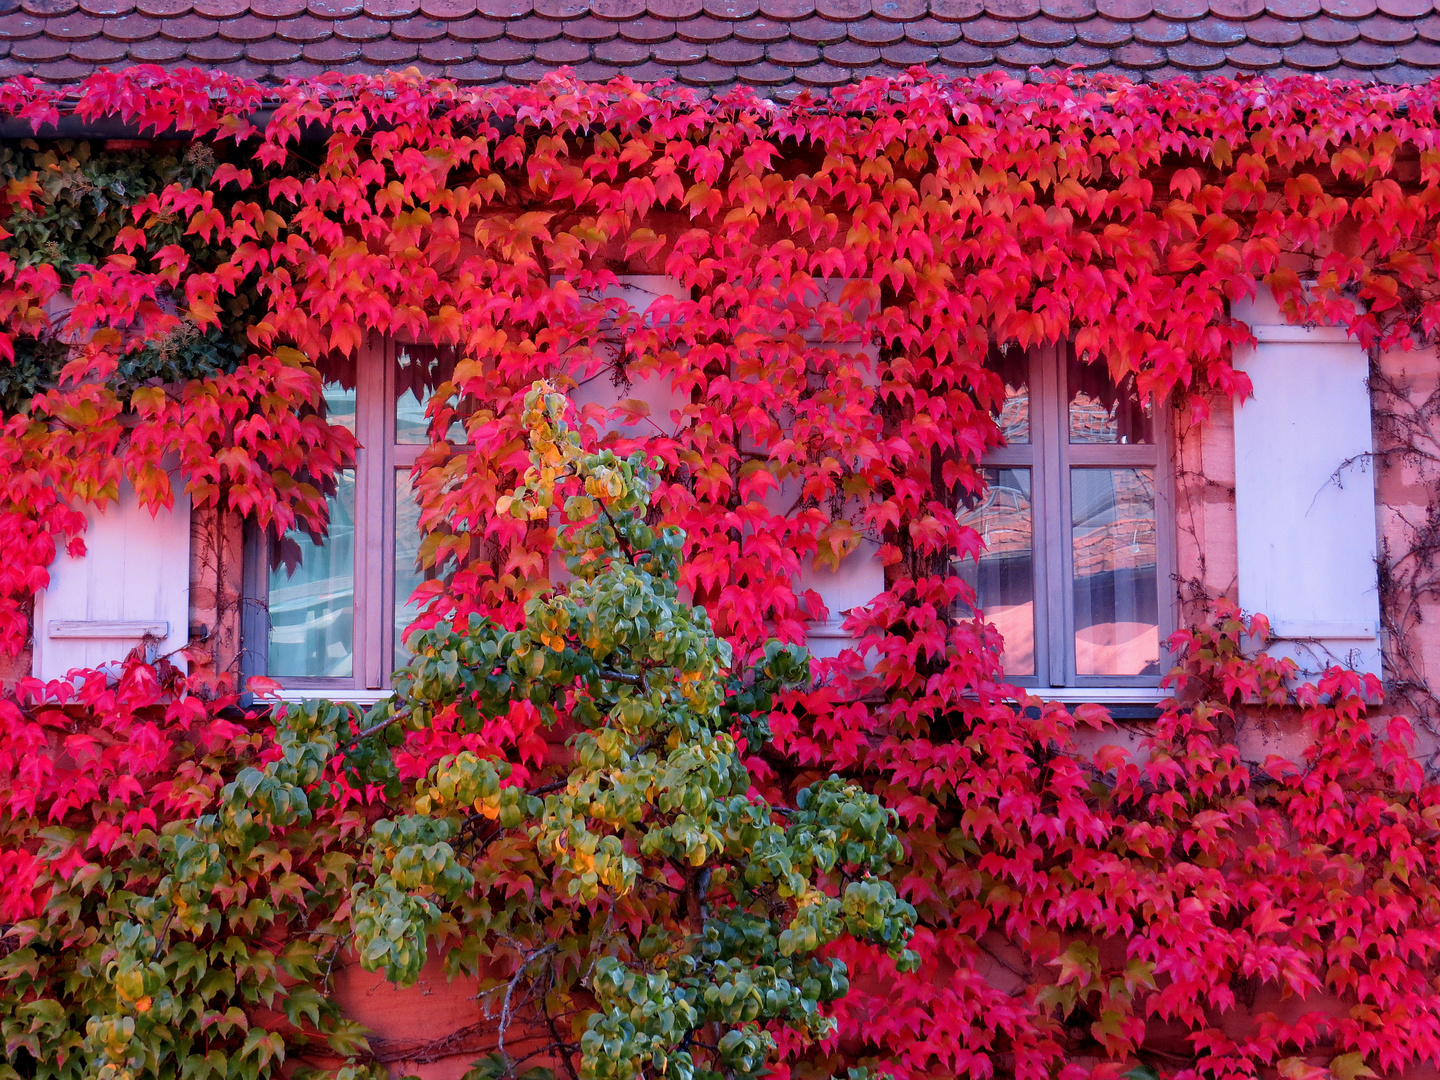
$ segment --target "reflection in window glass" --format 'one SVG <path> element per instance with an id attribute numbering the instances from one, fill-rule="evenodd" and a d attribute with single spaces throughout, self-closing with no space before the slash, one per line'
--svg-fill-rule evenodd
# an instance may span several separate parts
<path id="1" fill-rule="evenodd" d="M 1073 468 L 1071 478 L 1076 674 L 1083 675 L 1143 676 L 1159 674 L 1159 640 L 1157 578 L 1155 491 L 1153 470 L 1132 468 Z"/>
<path id="2" fill-rule="evenodd" d="M 454 348 L 420 344 L 400 346 L 396 356 L 395 389 L 396 398 L 395 413 L 396 428 L 395 441 L 400 444 L 428 444 L 430 440 L 426 408 L 432 396 L 439 387 L 453 378 L 458 354 Z M 445 437 L 451 442 L 464 444 L 466 437 L 462 418 L 456 417 Z"/>
<path id="3" fill-rule="evenodd" d="M 1008 350 L 994 348 L 987 365 L 999 375 L 1004 385 L 1005 396 L 997 423 L 1008 445 L 1021 445 L 1030 443 L 1030 362 L 1027 350 L 1016 348 Z"/>
<path id="4" fill-rule="evenodd" d="M 1085 444 L 1153 444 L 1153 408 L 1150 402 L 1141 400 L 1134 374 L 1128 375 L 1118 384 L 1113 381 L 1105 362 L 1084 363 L 1070 350 L 1066 358 L 1069 442 Z"/>
<path id="5" fill-rule="evenodd" d="M 975 590 L 979 607 L 988 621 L 994 624 L 1004 638 L 1003 667 L 1008 676 L 1021 677 L 1035 674 L 1035 598 L 1033 556 L 1033 510 L 1031 496 L 1031 473 L 1029 468 L 982 469 L 987 489 L 982 499 L 959 515 L 960 523 L 978 531 L 987 545 L 978 562 L 962 560 L 957 571 Z"/>
<path id="6" fill-rule="evenodd" d="M 349 470 L 341 475 L 336 492 L 329 500 L 330 528 L 323 544 L 317 544 L 306 534 L 294 530 L 281 541 L 269 577 L 269 611 L 270 625 L 268 671 L 272 676 L 345 677 L 352 674 L 355 566 L 355 476 Z M 355 392 L 330 383 L 326 387 L 327 416 L 331 422 L 355 430 Z"/>
<path id="7" fill-rule="evenodd" d="M 409 470 L 395 470 L 395 525 L 394 592 L 394 646 L 393 665 L 396 669 L 410 662 L 411 654 L 403 642 L 404 632 L 420 613 L 420 605 L 411 602 L 411 594 L 427 578 L 419 564 L 421 537 L 419 520 L 420 509 L 415 500 Z"/>

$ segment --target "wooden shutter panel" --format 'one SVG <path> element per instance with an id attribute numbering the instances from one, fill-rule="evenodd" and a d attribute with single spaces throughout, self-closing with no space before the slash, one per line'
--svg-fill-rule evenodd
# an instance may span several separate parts
<path id="1" fill-rule="evenodd" d="M 86 555 L 75 559 L 62 551 L 50 569 L 50 586 L 36 595 L 34 633 L 34 674 L 45 679 L 61 678 L 73 668 L 93 668 L 122 658 L 148 636 L 155 640 L 154 653 L 159 656 L 183 647 L 188 639 L 190 554 L 190 506 L 188 494 L 177 492 L 173 509 L 154 514 L 140 505 L 129 484 L 123 485 L 118 503 L 87 511 Z M 183 669 L 185 660 L 176 654 L 169 660 Z"/>
<path id="2" fill-rule="evenodd" d="M 1235 412 L 1236 501 L 1239 604 L 1248 611 L 1267 614 L 1278 642 L 1272 652 L 1294 657 L 1308 674 L 1336 664 L 1378 674 L 1381 668 L 1376 541 L 1376 500 L 1371 454 L 1373 448 L 1367 352 L 1341 328 L 1288 326 L 1268 296 L 1235 314 L 1251 325 L 1258 346 L 1235 359 L 1254 383 L 1254 395 Z"/>

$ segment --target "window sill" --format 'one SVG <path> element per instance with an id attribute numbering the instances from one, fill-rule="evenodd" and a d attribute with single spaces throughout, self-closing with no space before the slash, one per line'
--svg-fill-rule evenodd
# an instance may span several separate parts
<path id="1" fill-rule="evenodd" d="M 1048 701 L 1054 701 L 1066 704 L 1087 704 L 1141 706 L 1153 707 L 1172 696 L 1170 692 L 1159 687 L 1133 687 L 1070 687 L 1066 688 L 1020 687 L 1026 694 Z M 282 688 L 277 691 L 278 699 L 284 702 L 301 702 L 311 700 L 328 700 L 368 706 L 393 697 L 394 690 L 351 690 L 340 688 Z M 821 638 L 849 638 L 844 634 L 813 634 L 809 635 Z"/>
<path id="2" fill-rule="evenodd" d="M 1157 687 L 1069 687 L 1063 688 L 1023 687 L 1027 693 L 1045 700 L 1073 704 L 1095 703 L 1099 704 L 1154 705 L 1172 696 L 1170 691 Z"/>
<path id="3" fill-rule="evenodd" d="M 339 688 L 282 688 L 277 692 L 280 702 L 297 703 L 312 700 L 326 700 L 368 706 L 393 697 L 393 690 L 354 690 Z"/>

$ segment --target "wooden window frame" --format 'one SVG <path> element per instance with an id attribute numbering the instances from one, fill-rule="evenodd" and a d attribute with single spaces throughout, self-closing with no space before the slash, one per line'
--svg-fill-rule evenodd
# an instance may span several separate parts
<path id="1" fill-rule="evenodd" d="M 1069 342 L 1029 348 L 1030 443 L 994 448 L 982 456 L 981 467 L 1031 469 L 1032 541 L 1035 607 L 1035 675 L 1006 677 L 1014 685 L 1044 691 L 1115 689 L 1125 691 L 1119 698 L 1159 697 L 1142 691 L 1157 689 L 1170 664 L 1166 642 L 1176 627 L 1178 614 L 1174 588 L 1175 556 L 1172 435 L 1167 408 L 1154 408 L 1152 444 L 1081 444 L 1069 442 L 1068 387 L 1064 385 Z M 1157 611 L 1160 643 L 1159 674 L 1148 676 L 1078 675 L 1075 670 L 1071 469 L 1084 466 L 1153 469 L 1155 498 Z M 1099 701 L 1104 695 L 1084 694 Z"/>
<path id="2" fill-rule="evenodd" d="M 274 676 L 287 697 L 330 697 L 359 702 L 381 699 L 389 695 L 395 644 L 396 473 L 412 468 L 429 443 L 396 442 L 396 362 L 398 353 L 413 342 L 373 338 L 363 345 L 356 358 L 356 436 L 360 445 L 356 457 L 352 674 L 346 677 Z M 270 624 L 268 603 L 269 555 L 267 540 L 258 528 L 246 530 L 244 549 L 241 669 L 245 676 L 268 674 Z"/>

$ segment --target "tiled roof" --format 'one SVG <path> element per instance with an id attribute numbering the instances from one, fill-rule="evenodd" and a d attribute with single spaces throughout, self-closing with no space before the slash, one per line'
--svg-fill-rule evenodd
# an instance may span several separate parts
<path id="1" fill-rule="evenodd" d="M 570 66 L 582 78 L 601 82 L 622 72 L 647 83 L 665 78 L 710 90 L 741 83 L 785 97 L 804 87 L 826 88 L 923 63 L 947 76 L 1073 66 L 1151 81 L 1183 75 L 1320 73 L 1335 77 L 1395 83 L 1426 81 L 1440 70 L 1440 0 L 0 0 L 0 78 L 28 74 L 54 82 L 74 82 L 95 69 L 146 63 L 214 68 L 261 80 L 413 67 L 471 84 L 533 81 L 557 67 Z"/>

